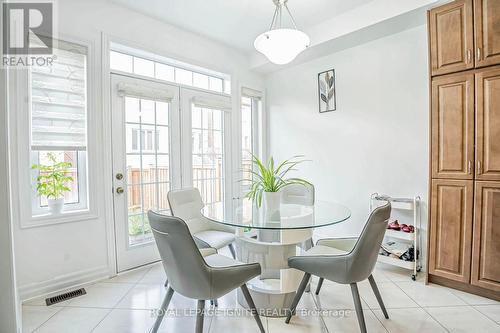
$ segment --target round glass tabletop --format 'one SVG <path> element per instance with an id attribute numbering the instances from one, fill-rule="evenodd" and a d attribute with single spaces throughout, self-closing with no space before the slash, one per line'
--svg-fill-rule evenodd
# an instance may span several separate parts
<path id="1" fill-rule="evenodd" d="M 202 215 L 214 222 L 230 226 L 237 227 L 255 229 L 268 229 L 275 230 L 316 228 L 330 225 L 342 222 L 348 219 L 351 215 L 350 210 L 345 206 L 337 203 L 322 201 L 317 201 L 314 205 L 288 204 L 281 204 L 279 211 L 267 212 L 265 207 L 258 208 L 249 199 L 235 199 L 228 203 L 220 203 L 207 204 L 201 211 Z"/>

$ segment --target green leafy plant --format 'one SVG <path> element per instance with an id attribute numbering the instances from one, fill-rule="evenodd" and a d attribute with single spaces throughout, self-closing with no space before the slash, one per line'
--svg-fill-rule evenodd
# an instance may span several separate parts
<path id="1" fill-rule="evenodd" d="M 278 192 L 287 186 L 295 184 L 306 185 L 311 185 L 308 181 L 298 178 L 285 178 L 288 173 L 295 170 L 295 167 L 306 160 L 300 159 L 304 156 L 295 156 L 282 162 L 276 166 L 273 157 L 271 157 L 266 166 L 259 158 L 253 155 L 252 161 L 255 166 L 257 171 L 250 171 L 253 176 L 253 179 L 246 179 L 243 181 L 249 181 L 251 185 L 250 190 L 246 195 L 246 197 L 255 201 L 258 207 L 261 207 L 263 195 L 264 192 Z"/>
<path id="2" fill-rule="evenodd" d="M 72 177 L 68 175 L 69 170 L 72 166 L 72 163 L 68 162 L 58 162 L 55 155 L 51 152 L 46 155 L 51 163 L 50 165 L 36 164 L 32 165 L 32 169 L 40 171 L 37 180 L 37 191 L 40 196 L 44 196 L 48 199 L 56 199 L 63 198 L 65 192 L 70 192 L 69 183 L 73 181 Z"/>

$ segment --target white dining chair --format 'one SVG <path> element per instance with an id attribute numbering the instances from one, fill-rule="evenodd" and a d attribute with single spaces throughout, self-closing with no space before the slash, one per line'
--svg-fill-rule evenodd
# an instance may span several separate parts
<path id="1" fill-rule="evenodd" d="M 185 189 L 170 191 L 167 195 L 172 215 L 180 218 L 185 221 L 196 243 L 199 248 L 210 248 L 221 249 L 228 246 L 233 258 L 236 259 L 236 254 L 233 244 L 235 240 L 235 232 L 234 228 L 215 223 L 207 219 L 201 214 L 201 210 L 204 206 L 199 190 L 196 188 L 189 188 Z"/>

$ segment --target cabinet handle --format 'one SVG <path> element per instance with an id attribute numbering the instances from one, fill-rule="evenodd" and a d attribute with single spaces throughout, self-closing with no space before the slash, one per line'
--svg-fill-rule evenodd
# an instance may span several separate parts
<path id="1" fill-rule="evenodd" d="M 481 60 L 481 48 L 478 47 L 477 50 L 477 60 Z"/>
<path id="2" fill-rule="evenodd" d="M 467 51 L 467 62 L 465 63 L 470 63 L 471 61 L 471 54 L 472 52 L 469 48 Z"/>
<path id="3" fill-rule="evenodd" d="M 481 161 L 478 161 L 477 164 L 477 173 L 479 176 L 482 172 L 481 165 Z"/>
<path id="4" fill-rule="evenodd" d="M 468 162 L 468 174 L 472 174 L 472 162 L 470 159 Z"/>

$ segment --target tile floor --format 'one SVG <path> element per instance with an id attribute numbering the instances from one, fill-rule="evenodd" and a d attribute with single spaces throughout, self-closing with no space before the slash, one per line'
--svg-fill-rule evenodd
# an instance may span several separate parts
<path id="1" fill-rule="evenodd" d="M 492 300 L 434 285 L 425 286 L 422 281 L 412 282 L 407 271 L 381 265 L 376 268 L 374 275 L 391 318 L 385 319 L 367 282 L 360 283 L 360 290 L 368 332 L 403 333 L 457 332 L 488 333 L 500 332 L 500 303 Z M 158 308 L 166 292 L 163 283 L 166 277 L 159 263 L 129 272 L 108 280 L 86 286 L 87 295 L 49 307 L 45 306 L 42 299 L 33 300 L 23 304 L 23 332 L 71 333 L 75 332 L 136 333 L 149 332 L 154 322 L 152 310 Z M 294 333 L 359 332 L 358 325 L 349 287 L 325 281 L 320 296 L 306 293 L 298 307 L 304 309 L 329 309 L 328 313 L 294 317 L 289 325 L 284 325 L 284 319 L 262 318 L 266 331 L 270 333 L 281 332 Z M 234 317 L 213 313 L 205 319 L 205 332 L 213 333 L 226 332 L 259 332 L 252 317 Z M 195 318 L 184 312 L 183 316 L 166 316 L 160 329 L 162 333 L 173 332 L 177 333 L 194 332 Z M 196 302 L 175 294 L 170 307 L 176 309 L 195 309 Z M 240 308 L 236 300 L 235 291 L 219 300 L 219 311 Z M 313 289 L 318 279 L 313 279 Z"/>

